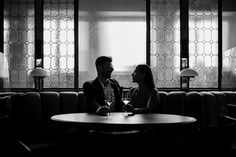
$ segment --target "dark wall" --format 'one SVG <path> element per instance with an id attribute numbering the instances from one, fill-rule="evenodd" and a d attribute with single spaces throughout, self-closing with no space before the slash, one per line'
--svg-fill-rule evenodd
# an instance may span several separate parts
<path id="1" fill-rule="evenodd" d="M 145 11 L 145 1 L 147 0 L 95 0 L 80 0 L 79 3 L 79 7 L 81 11 L 87 11 L 91 10 L 96 9 L 96 11 L 138 11 Z"/>
<path id="2" fill-rule="evenodd" d="M 236 1 L 234 0 L 222 0 L 222 7 L 223 11 L 236 11 Z"/>

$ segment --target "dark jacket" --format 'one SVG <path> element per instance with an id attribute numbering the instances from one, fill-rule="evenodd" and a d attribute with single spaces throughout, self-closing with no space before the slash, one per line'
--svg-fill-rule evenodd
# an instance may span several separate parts
<path id="1" fill-rule="evenodd" d="M 97 77 L 95 80 L 85 82 L 83 85 L 83 90 L 86 97 L 87 104 L 87 111 L 90 112 L 95 113 L 98 108 L 105 105 L 105 98 L 102 85 L 101 84 L 98 79 Z M 121 100 L 122 94 L 122 89 L 119 84 L 115 79 L 109 79 L 110 81 L 111 87 L 113 88 L 115 97 L 115 107 L 114 111 L 117 112 L 121 112 L 124 104 Z"/>

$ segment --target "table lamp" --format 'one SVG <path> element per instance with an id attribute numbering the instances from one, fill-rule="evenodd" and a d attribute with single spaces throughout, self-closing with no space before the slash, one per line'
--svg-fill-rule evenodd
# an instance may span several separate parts
<path id="1" fill-rule="evenodd" d="M 183 69 L 180 73 L 180 77 L 182 77 L 182 87 L 183 89 L 187 89 L 188 91 L 189 87 L 189 84 L 190 78 L 193 78 L 199 75 L 198 74 L 195 70 L 188 68 Z"/>
<path id="2" fill-rule="evenodd" d="M 34 78 L 35 86 L 35 90 L 38 91 L 42 91 L 43 87 L 43 79 L 48 76 L 48 74 L 46 70 L 40 67 L 37 67 L 31 71 L 30 75 Z"/>

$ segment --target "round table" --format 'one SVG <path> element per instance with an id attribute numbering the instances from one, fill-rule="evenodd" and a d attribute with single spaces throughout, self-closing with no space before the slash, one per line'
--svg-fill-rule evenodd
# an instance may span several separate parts
<path id="1" fill-rule="evenodd" d="M 51 117 L 51 120 L 58 122 L 62 122 L 68 124 L 73 124 L 79 127 L 98 130 L 105 130 L 109 129 L 114 130 L 128 130 L 147 129 L 159 127 L 160 127 L 183 126 L 189 124 L 194 124 L 195 121 L 196 123 L 196 119 L 192 117 L 180 115 L 166 114 L 148 113 L 150 114 L 136 114 L 128 116 L 124 116 L 124 112 L 115 112 L 108 116 L 101 116 L 96 114 L 88 113 L 72 113 L 55 115 Z"/>
<path id="2" fill-rule="evenodd" d="M 137 114 L 128 116 L 124 116 L 123 112 L 115 112 L 108 116 L 102 116 L 90 113 L 77 113 L 61 114 L 52 116 L 51 120 L 62 125 L 67 125 L 72 126 L 78 128 L 78 131 L 84 130 L 85 132 L 74 135 L 72 139 L 79 143 L 69 142 L 76 146 L 75 151 L 79 144 L 83 143 L 81 147 L 88 147 L 92 149 L 89 153 L 97 152 L 101 150 L 104 150 L 104 146 L 112 152 L 120 153 L 116 150 L 122 147 L 121 155 L 125 154 L 129 154 L 133 156 L 135 154 L 140 155 L 137 150 L 144 150 L 148 156 L 154 153 L 153 150 L 158 152 L 162 151 L 166 153 L 169 152 L 177 152 L 172 150 L 172 148 L 177 148 L 176 145 L 170 147 L 170 143 L 175 143 L 173 142 L 169 142 L 172 137 L 182 136 L 181 130 L 186 131 L 190 133 L 192 126 L 195 126 L 196 118 L 186 116 L 169 114 L 159 114 L 155 113 L 143 114 Z M 178 143 L 177 146 L 182 148 L 182 145 Z M 83 144 L 86 143 L 86 146 Z M 186 135 L 184 132 L 184 136 Z"/>

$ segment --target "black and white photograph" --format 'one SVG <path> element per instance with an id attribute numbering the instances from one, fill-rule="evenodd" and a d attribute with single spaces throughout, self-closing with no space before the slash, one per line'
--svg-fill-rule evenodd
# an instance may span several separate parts
<path id="1" fill-rule="evenodd" d="M 111 156 L 129 157 L 134 156 L 157 157 L 194 157 L 209 156 L 236 157 L 236 0 L 231 0 L 0 0 L 0 153 L 0 157 L 18 157 L 94 156 L 98 157 Z"/>

